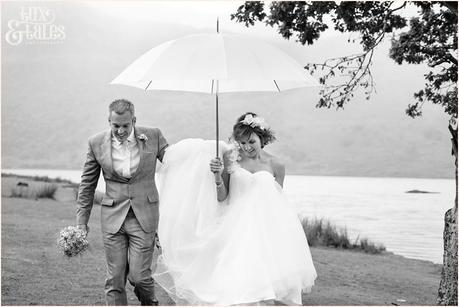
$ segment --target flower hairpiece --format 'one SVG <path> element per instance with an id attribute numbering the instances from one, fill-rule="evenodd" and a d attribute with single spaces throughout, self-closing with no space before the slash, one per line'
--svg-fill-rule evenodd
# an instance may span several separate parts
<path id="1" fill-rule="evenodd" d="M 258 127 L 263 130 L 267 129 L 269 127 L 263 118 L 259 117 L 255 117 L 251 114 L 247 114 L 242 121 L 240 121 L 242 124 L 251 126 L 253 128 Z"/>
<path id="2" fill-rule="evenodd" d="M 145 134 L 141 134 L 137 137 L 139 140 L 146 141 L 148 140 L 148 138 Z"/>

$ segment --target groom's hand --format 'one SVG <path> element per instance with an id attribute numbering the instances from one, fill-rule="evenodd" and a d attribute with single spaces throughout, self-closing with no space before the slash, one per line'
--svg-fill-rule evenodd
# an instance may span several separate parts
<path id="1" fill-rule="evenodd" d="M 87 235 L 89 232 L 89 227 L 87 225 L 83 224 L 80 224 L 76 226 L 80 229 L 81 229 L 86 232 Z"/>

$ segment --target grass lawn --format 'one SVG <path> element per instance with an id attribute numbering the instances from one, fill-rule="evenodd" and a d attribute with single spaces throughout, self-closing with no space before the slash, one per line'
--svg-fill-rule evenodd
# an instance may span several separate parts
<path id="1" fill-rule="evenodd" d="M 1 212 L 2 223 L 1 234 L 2 279 L 1 290 L 1 305 L 104 305 L 105 256 L 103 251 L 100 224 L 100 206 L 94 206 L 89 225 L 90 231 L 89 237 L 91 249 L 84 256 L 68 259 L 57 252 L 56 241 L 59 230 L 66 226 L 75 224 L 75 203 L 70 200 L 31 199 L 2 197 Z M 311 293 L 303 295 L 303 305 L 435 305 L 441 270 L 440 265 L 425 261 L 408 259 L 388 253 L 372 255 L 359 252 L 320 247 L 311 250 L 318 277 Z M 171 300 L 157 286 L 157 296 L 161 305 L 172 305 Z M 128 283 L 128 300 L 130 305 L 140 305 Z"/>
<path id="2" fill-rule="evenodd" d="M 2 305 L 105 305 L 104 291 L 105 271 L 105 256 L 103 251 L 102 238 L 100 227 L 100 206 L 94 206 L 89 226 L 90 230 L 89 238 L 91 249 L 82 256 L 68 259 L 57 252 L 56 241 L 60 229 L 64 227 L 75 223 L 75 206 L 73 202 L 60 202 L 53 200 L 41 199 L 37 201 L 23 198 L 2 198 L 2 253 L 2 276 L 1 301 Z M 139 304 L 133 292 L 132 286 L 128 282 L 128 299 L 130 304 L 135 305 Z M 171 300 L 158 288 L 158 296 L 162 303 L 172 304 Z"/>

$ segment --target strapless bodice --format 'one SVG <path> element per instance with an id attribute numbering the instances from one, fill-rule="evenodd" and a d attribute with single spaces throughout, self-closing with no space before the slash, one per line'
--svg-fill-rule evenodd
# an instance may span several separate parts
<path id="1" fill-rule="evenodd" d="M 230 176 L 230 196 L 234 198 L 235 197 L 242 196 L 243 194 L 245 198 L 248 192 L 250 194 L 255 193 L 259 196 L 260 191 L 272 190 L 276 190 L 276 192 L 280 192 L 280 187 L 275 180 L 274 175 L 270 171 L 266 170 L 261 170 L 252 173 L 237 164 L 233 166 L 231 175 Z"/>

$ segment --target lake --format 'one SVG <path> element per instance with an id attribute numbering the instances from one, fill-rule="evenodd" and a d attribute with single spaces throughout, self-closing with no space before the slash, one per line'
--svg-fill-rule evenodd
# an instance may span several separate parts
<path id="1" fill-rule="evenodd" d="M 296 205 L 301 216 L 312 218 L 325 218 L 340 226 L 345 227 L 352 238 L 365 237 L 377 243 L 382 243 L 386 246 L 387 250 L 406 257 L 431 261 L 437 263 L 442 263 L 443 251 L 443 241 L 444 213 L 454 205 L 455 185 L 454 179 L 385 178 L 378 178 L 318 176 L 291 176 L 287 175 L 284 184 L 284 190 L 289 199 Z M 23 175 L 58 177 L 76 182 L 80 181 L 81 170 L 4 169 L 3 169 L 1 173 L 11 173 Z M 436 193 L 405 193 L 411 190 L 427 191 Z M 99 190 L 104 191 L 104 181 L 100 180 L 98 186 Z"/>

